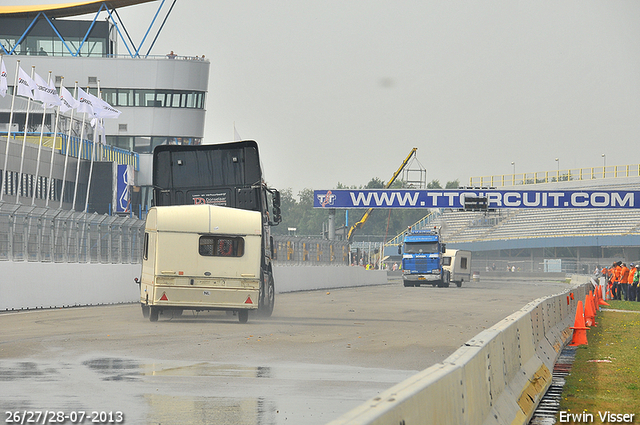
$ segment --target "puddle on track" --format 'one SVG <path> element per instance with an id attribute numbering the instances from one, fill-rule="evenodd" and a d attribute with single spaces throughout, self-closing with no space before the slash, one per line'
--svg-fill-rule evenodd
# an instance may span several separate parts
<path id="1" fill-rule="evenodd" d="M 292 424 L 306 425 L 325 424 L 381 392 L 416 373 L 412 371 L 315 364 L 287 363 L 260 366 L 206 362 L 187 362 L 129 358 L 92 356 L 58 362 L 42 360 L 0 361 L 0 404 L 2 412 L 20 410 L 39 410 L 124 412 L 126 424 L 193 424 L 266 425 Z"/>

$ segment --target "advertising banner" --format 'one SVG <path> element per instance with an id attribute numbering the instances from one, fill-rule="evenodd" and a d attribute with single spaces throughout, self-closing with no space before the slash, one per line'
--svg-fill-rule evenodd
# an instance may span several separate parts
<path id="1" fill-rule="evenodd" d="M 314 190 L 314 208 L 335 208 L 339 209 L 370 208 L 446 208 L 463 209 L 465 197 L 474 198 L 487 198 L 487 205 L 488 209 L 515 208 L 574 208 L 602 208 L 631 209 L 640 207 L 640 191 L 570 190 L 484 190 L 461 189 L 459 190 L 445 189 L 401 190 L 384 189 L 372 190 L 336 189 L 334 190 Z"/>
<path id="2" fill-rule="evenodd" d="M 133 183 L 132 174 L 130 165 L 117 165 L 116 188 L 117 191 L 116 196 L 116 213 L 130 212 L 130 188 Z"/>

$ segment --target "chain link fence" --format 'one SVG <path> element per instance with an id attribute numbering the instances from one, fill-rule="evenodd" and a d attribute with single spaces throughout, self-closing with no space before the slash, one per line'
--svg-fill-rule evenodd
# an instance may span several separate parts
<path id="1" fill-rule="evenodd" d="M 74 263 L 130 264 L 139 263 L 144 233 L 144 221 L 136 218 L 90 214 L 73 211 L 12 204 L 0 203 L 0 260 L 11 261 Z"/>

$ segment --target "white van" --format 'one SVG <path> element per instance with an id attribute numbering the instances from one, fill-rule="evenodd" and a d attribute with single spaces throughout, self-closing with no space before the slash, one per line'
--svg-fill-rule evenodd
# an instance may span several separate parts
<path id="1" fill-rule="evenodd" d="M 146 219 L 140 287 L 140 299 L 143 315 L 152 321 L 157 321 L 159 314 L 169 313 L 179 316 L 184 309 L 197 310 L 224 310 L 237 312 L 240 323 L 247 323 L 249 310 L 257 309 L 260 294 L 262 225 L 260 212 L 205 204 L 199 205 L 164 206 L 151 208 Z"/>
<path id="2" fill-rule="evenodd" d="M 446 250 L 443 256 L 443 269 L 450 271 L 450 281 L 455 283 L 457 287 L 461 287 L 464 281 L 470 282 L 471 278 L 471 252 L 464 250 L 446 249 Z"/>

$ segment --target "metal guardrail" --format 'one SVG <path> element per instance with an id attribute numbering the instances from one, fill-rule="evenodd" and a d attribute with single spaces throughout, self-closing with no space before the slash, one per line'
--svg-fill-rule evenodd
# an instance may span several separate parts
<path id="1" fill-rule="evenodd" d="M 16 261 L 70 263 L 136 264 L 140 262 L 144 228 L 144 221 L 133 218 L 82 213 L 74 211 L 1 203 L 0 208 L 0 260 Z"/>
<path id="2" fill-rule="evenodd" d="M 540 184 L 556 182 L 589 180 L 630 177 L 640 177 L 640 164 L 635 165 L 618 165 L 597 167 L 547 171 L 527 173 L 517 173 L 511 174 L 471 177 L 468 184 L 473 187 L 493 187 Z"/>

